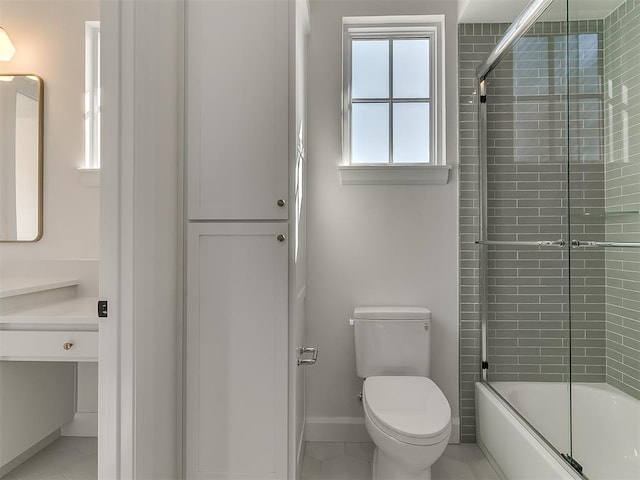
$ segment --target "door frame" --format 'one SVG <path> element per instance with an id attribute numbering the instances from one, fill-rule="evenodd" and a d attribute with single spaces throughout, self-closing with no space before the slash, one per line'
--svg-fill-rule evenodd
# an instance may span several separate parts
<path id="1" fill-rule="evenodd" d="M 180 338 L 182 316 L 179 308 L 180 276 L 182 258 L 180 246 L 180 218 L 181 193 L 179 187 L 181 124 L 179 109 L 181 18 L 184 0 L 166 0 L 155 2 L 144 0 L 101 0 L 101 51 L 102 93 L 100 299 L 109 301 L 109 316 L 100 320 L 98 443 L 98 479 L 103 480 L 146 478 L 179 478 L 181 456 L 180 439 L 181 365 Z"/>
<path id="2" fill-rule="evenodd" d="M 123 429 L 121 423 L 121 390 L 120 351 L 121 345 L 120 318 L 120 293 L 119 289 L 121 248 L 120 243 L 120 171 L 121 167 L 120 146 L 120 1 L 100 0 L 101 39 L 101 87 L 103 99 L 101 143 L 100 202 L 100 269 L 99 294 L 101 299 L 109 302 L 108 318 L 101 318 L 99 328 L 98 397 L 98 478 L 104 480 L 121 478 L 121 433 Z"/>

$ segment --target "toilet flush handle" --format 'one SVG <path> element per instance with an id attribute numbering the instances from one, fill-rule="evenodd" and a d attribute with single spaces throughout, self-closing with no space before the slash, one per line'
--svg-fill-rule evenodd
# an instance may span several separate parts
<path id="1" fill-rule="evenodd" d="M 298 366 L 305 365 L 313 365 L 316 363 L 318 355 L 318 349 L 314 347 L 298 347 L 297 352 L 298 350 L 298 357 L 297 364 Z M 302 358 L 305 354 L 309 354 L 308 353 L 312 354 L 312 358 Z"/>

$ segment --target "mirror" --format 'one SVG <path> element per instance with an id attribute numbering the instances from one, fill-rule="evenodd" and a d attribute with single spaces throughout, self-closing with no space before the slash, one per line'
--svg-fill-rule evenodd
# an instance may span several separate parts
<path id="1" fill-rule="evenodd" d="M 43 164 L 43 82 L 39 77 L 32 75 L 0 75 L 0 242 L 35 242 L 42 237 L 42 222 L 43 200 L 42 190 Z"/>

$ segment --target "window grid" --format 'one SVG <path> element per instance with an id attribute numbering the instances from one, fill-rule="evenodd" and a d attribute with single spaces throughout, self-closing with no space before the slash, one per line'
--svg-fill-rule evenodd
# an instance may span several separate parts
<path id="1" fill-rule="evenodd" d="M 431 77 L 429 80 L 429 97 L 403 98 L 394 98 L 393 93 L 393 49 L 394 41 L 399 39 L 404 40 L 429 40 L 429 62 L 430 66 L 429 75 L 433 78 L 433 61 L 434 41 L 433 36 L 429 34 L 419 35 L 406 35 L 399 34 L 395 35 L 370 35 L 366 36 L 352 35 L 350 42 L 351 52 L 354 41 L 377 40 L 383 39 L 388 40 L 389 44 L 388 74 L 389 78 L 388 85 L 388 98 L 354 98 L 349 92 L 350 102 L 349 108 L 350 114 L 350 135 L 352 135 L 353 129 L 353 114 L 351 105 L 359 103 L 366 104 L 376 103 L 389 105 L 389 117 L 388 121 L 389 135 L 389 143 L 388 164 L 393 164 L 393 149 L 394 145 L 393 124 L 393 106 L 397 103 L 423 103 L 429 105 L 429 137 L 428 141 L 429 149 L 429 163 L 433 163 L 433 156 L 434 152 L 433 143 L 433 127 L 434 123 L 433 118 L 435 109 L 432 104 L 432 96 L 433 82 Z M 349 63 L 350 71 L 349 73 L 351 86 L 353 72 L 351 71 L 353 64 L 353 58 L 350 53 Z M 350 143 L 350 163 L 353 164 L 353 143 L 351 138 Z M 414 164 L 423 162 L 411 162 Z"/>

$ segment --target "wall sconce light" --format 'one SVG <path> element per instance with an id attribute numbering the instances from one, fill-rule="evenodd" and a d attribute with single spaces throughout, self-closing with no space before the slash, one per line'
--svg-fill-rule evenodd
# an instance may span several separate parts
<path id="1" fill-rule="evenodd" d="M 12 43 L 4 29 L 0 26 L 0 61 L 10 61 L 16 52 L 15 48 Z"/>

